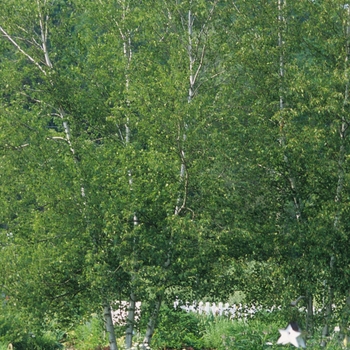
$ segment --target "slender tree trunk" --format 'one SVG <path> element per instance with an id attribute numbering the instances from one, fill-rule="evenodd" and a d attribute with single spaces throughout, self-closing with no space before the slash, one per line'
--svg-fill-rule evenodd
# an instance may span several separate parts
<path id="1" fill-rule="evenodd" d="M 205 53 L 207 36 L 207 25 L 211 18 L 219 0 L 215 0 L 212 5 L 206 22 L 202 26 L 197 37 L 197 48 L 193 49 L 194 43 L 193 26 L 195 19 L 191 8 L 187 11 L 187 16 L 181 16 L 181 22 L 183 23 L 183 27 L 187 26 L 187 55 L 188 53 L 189 85 L 187 99 L 188 104 L 192 103 L 195 94 L 198 78 L 202 70 Z M 180 182 L 183 187 L 182 193 L 180 192 L 175 206 L 174 215 L 177 216 L 184 210 L 188 210 L 187 205 L 188 179 L 185 151 L 185 144 L 187 140 L 188 125 L 185 119 L 182 123 L 178 125 L 178 148 L 181 162 L 180 169 Z M 149 346 L 154 332 L 163 297 L 163 294 L 159 294 L 156 299 L 153 312 L 149 319 L 145 336 L 143 342 L 143 346 L 145 347 Z M 171 250 L 169 249 L 167 256 L 167 260 L 163 263 L 163 268 L 167 268 L 171 263 Z M 202 47 L 199 47 L 199 42 L 202 42 Z M 171 241 L 169 245 L 171 246 Z"/>
<path id="2" fill-rule="evenodd" d="M 311 294 L 310 293 L 307 297 L 307 310 L 306 327 L 306 331 L 310 334 L 314 333 L 313 332 L 313 320 L 314 316 L 313 303 L 313 295 Z"/>
<path id="3" fill-rule="evenodd" d="M 285 107 L 285 82 L 284 84 L 285 76 L 285 43 L 284 34 L 286 31 L 286 27 L 285 8 L 287 4 L 287 0 L 278 0 L 278 20 L 279 24 L 278 37 L 278 46 L 280 51 L 279 60 L 279 76 L 280 80 L 279 87 L 279 110 L 281 114 L 280 121 L 280 145 L 283 150 L 283 159 L 288 173 L 288 177 L 294 208 L 294 213 L 295 219 L 298 225 L 302 223 L 302 210 L 300 204 L 300 197 L 295 176 L 294 176 L 290 160 L 284 150 L 286 147 L 287 140 L 284 128 L 286 124 L 283 114 Z M 307 318 L 306 327 L 309 332 L 312 332 L 313 324 L 313 295 L 306 291 L 307 299 Z"/>
<path id="4" fill-rule="evenodd" d="M 189 9 L 188 14 L 187 20 L 188 40 L 188 45 L 189 71 L 189 87 L 187 99 L 188 99 L 188 103 L 191 103 L 194 95 L 194 90 L 195 78 L 193 73 L 194 67 L 194 61 L 192 39 L 193 34 L 192 30 L 194 18 L 193 18 L 191 9 Z M 188 128 L 186 121 L 184 121 L 184 125 L 179 125 L 178 130 L 179 130 L 178 137 L 179 150 L 181 162 L 180 171 L 180 181 L 183 185 L 186 175 L 187 169 L 186 170 L 185 154 L 184 145 L 186 141 L 187 135 L 186 137 L 187 126 Z M 174 213 L 177 217 L 185 207 L 186 203 L 186 184 L 185 187 L 185 193 L 179 195 L 175 209 Z"/>
<path id="5" fill-rule="evenodd" d="M 123 54 L 126 62 L 125 69 L 125 86 L 126 100 L 125 102 L 128 109 L 130 106 L 129 94 L 130 82 L 130 74 L 129 76 L 130 66 L 133 54 L 132 48 L 131 35 L 130 30 L 123 30 L 121 26 L 118 21 L 115 21 L 119 31 L 121 38 L 123 42 Z M 126 349 L 130 349 L 132 346 L 134 329 L 135 321 L 135 314 L 136 296 L 133 290 L 131 290 L 129 301 L 127 317 L 126 324 L 127 322 L 125 333 L 125 345 Z M 126 116 L 125 131 L 125 144 L 127 147 L 130 143 L 131 139 L 130 120 L 128 115 Z M 123 8 L 122 20 L 124 23 L 129 7 L 125 1 L 120 2 Z M 129 182 L 130 187 L 132 190 L 133 181 L 132 174 L 132 170 L 130 169 L 128 170 Z M 134 213 L 133 218 L 134 227 L 138 226 L 138 220 L 137 213 Z M 136 247 L 136 238 L 134 241 L 133 254 L 137 254 Z M 131 285 L 133 280 L 133 276 L 131 279 Z M 132 270 L 132 274 L 136 273 Z"/>
<path id="6" fill-rule="evenodd" d="M 180 169 L 180 182 L 185 185 L 183 195 L 179 194 L 173 215 L 178 216 L 182 210 L 186 208 L 187 192 L 187 171 L 186 166 L 184 144 L 186 139 L 187 124 L 185 120 L 183 126 L 179 125 L 178 141 L 179 145 L 179 150 L 181 162 Z M 189 74 L 189 78 L 188 103 L 191 103 L 194 95 L 194 88 L 197 77 L 201 67 L 201 63 L 194 76 L 194 64 L 195 60 L 193 55 L 192 38 L 193 34 L 192 31 L 194 19 L 191 9 L 189 9 L 187 18 L 188 42 Z M 155 302 L 154 309 L 149 319 L 143 343 L 143 348 L 149 347 L 152 337 L 154 333 L 162 301 L 162 296 L 158 295 Z M 169 251 L 167 260 L 164 264 L 164 268 L 167 268 L 170 264 L 170 253 Z M 202 52 L 204 56 L 204 47 Z"/>
<path id="7" fill-rule="evenodd" d="M 44 54 L 45 60 L 46 65 L 50 68 L 52 68 L 53 67 L 50 59 L 49 54 L 47 47 L 48 29 L 48 23 L 49 17 L 48 15 L 44 16 L 40 7 L 40 4 L 38 0 L 37 1 L 38 13 L 39 21 L 41 36 L 42 46 L 42 50 Z"/>
<path id="8" fill-rule="evenodd" d="M 174 215 L 177 216 L 186 208 L 188 178 L 187 173 L 185 154 L 184 146 L 186 139 L 187 124 L 184 120 L 183 125 L 179 124 L 178 129 L 178 145 L 181 162 L 180 169 L 180 183 L 184 185 L 183 193 L 179 193 L 174 211 Z M 195 75 L 194 72 L 194 65 L 195 59 L 193 54 L 192 39 L 193 34 L 192 31 L 194 18 L 191 9 L 189 9 L 186 22 L 182 17 L 182 21 L 187 24 L 188 55 L 189 61 L 189 87 L 187 99 L 190 104 L 194 95 L 194 88 L 197 77 L 201 68 L 202 62 L 199 65 Z M 154 333 L 163 297 L 162 295 L 158 295 L 156 299 L 153 311 L 149 319 L 143 343 L 143 348 L 149 347 L 152 337 Z M 169 248 L 166 260 L 162 268 L 167 268 L 171 263 L 171 252 Z M 203 49 L 202 54 L 202 60 L 204 53 L 204 47 Z"/>
<path id="9" fill-rule="evenodd" d="M 334 297 L 334 293 L 332 285 L 326 280 L 324 281 L 325 293 L 325 301 L 324 306 L 325 318 L 324 325 L 322 331 L 322 338 L 324 339 L 330 335 L 330 324 L 332 316 L 333 301 Z M 332 274 L 334 267 L 334 256 L 331 256 L 330 263 L 330 273 Z M 323 339 L 323 344 L 326 345 L 326 343 Z"/>
<path id="10" fill-rule="evenodd" d="M 349 331 L 348 327 L 350 318 L 350 290 L 346 293 L 348 293 L 345 304 L 342 310 L 340 324 L 340 340 L 343 341 L 344 341 L 344 339 L 350 340 L 348 339 L 349 335 Z"/>
<path id="11" fill-rule="evenodd" d="M 109 342 L 110 350 L 118 350 L 115 334 L 113 322 L 112 318 L 112 314 L 110 305 L 107 301 L 104 305 L 103 312 L 106 330 L 108 334 L 109 338 Z"/>
<path id="12" fill-rule="evenodd" d="M 279 23 L 278 40 L 278 46 L 280 51 L 279 62 L 279 79 L 280 77 L 279 91 L 280 95 L 279 100 L 279 110 L 281 115 L 280 120 L 280 144 L 283 150 L 286 146 L 286 137 L 284 129 L 286 121 L 283 116 L 284 107 L 285 103 L 284 92 L 285 67 L 285 63 L 284 42 L 283 33 L 285 32 L 286 20 L 284 16 L 284 9 L 286 5 L 286 0 L 278 0 L 278 19 Z M 285 164 L 288 170 L 288 178 L 293 198 L 293 202 L 295 211 L 295 217 L 298 223 L 301 219 L 301 215 L 300 200 L 298 197 L 298 191 L 295 177 L 292 173 L 292 171 L 289 159 L 286 153 L 284 152 L 283 156 Z"/>
<path id="13" fill-rule="evenodd" d="M 125 343 L 126 349 L 130 349 L 132 346 L 135 318 L 135 310 L 136 304 L 134 292 L 130 294 L 128 309 L 127 320 L 127 324 L 125 336 Z"/>
<path id="14" fill-rule="evenodd" d="M 156 299 L 153 312 L 152 313 L 150 317 L 148 322 L 146 331 L 145 336 L 143 340 L 143 347 L 144 349 L 149 348 L 151 341 L 153 335 L 155 330 L 156 324 L 158 318 L 161 305 L 162 301 L 162 297 L 160 294 Z"/>

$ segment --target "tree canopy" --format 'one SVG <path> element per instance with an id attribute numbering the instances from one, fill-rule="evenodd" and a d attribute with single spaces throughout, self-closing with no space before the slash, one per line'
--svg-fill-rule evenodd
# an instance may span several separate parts
<path id="1" fill-rule="evenodd" d="M 312 302 L 323 302 L 327 326 L 332 319 L 332 303 L 346 309 L 349 296 L 349 203 L 349 143 L 348 139 L 350 7 L 339 1 L 233 1 L 219 0 L 149 1 L 137 2 L 125 0 L 104 1 L 58 0 L 3 0 L 0 5 L 0 194 L 1 290 L 10 297 L 8 305 L 19 311 L 31 312 L 38 322 L 50 314 L 65 323 L 120 300 L 133 299 L 150 303 L 149 343 L 160 302 L 182 293 L 184 298 L 224 298 L 238 289 L 244 291 L 249 301 L 274 306 L 305 294 L 311 318 Z"/>

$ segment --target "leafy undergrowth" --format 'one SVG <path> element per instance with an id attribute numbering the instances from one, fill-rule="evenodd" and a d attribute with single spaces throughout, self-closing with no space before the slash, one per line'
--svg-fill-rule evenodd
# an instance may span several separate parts
<path id="1" fill-rule="evenodd" d="M 277 345 L 277 341 L 280 335 L 278 330 L 287 326 L 279 313 L 261 313 L 248 320 L 233 320 L 226 317 L 201 315 L 186 312 L 182 310 L 175 310 L 168 308 L 163 308 L 158 325 L 152 341 L 152 350 L 223 350 L 240 349 L 245 350 L 268 349 L 294 349 L 293 345 Z M 103 322 L 99 317 L 94 317 L 89 321 L 80 325 L 68 334 L 64 349 L 69 350 L 85 350 L 108 349 L 108 342 L 104 328 Z M 15 350 L 27 349 L 40 350 L 60 349 L 64 348 L 58 341 L 58 336 L 50 331 L 34 337 L 19 333 L 13 338 L 8 331 L 9 323 L 0 322 L 0 333 L 4 334 L 0 340 L 0 350 L 7 350 L 10 342 Z M 336 350 L 345 349 L 339 341 L 336 333 L 326 339 L 327 343 L 324 347 L 320 347 L 321 339 L 317 336 L 322 331 L 316 331 L 313 337 L 305 335 L 308 349 L 317 349 Z M 124 339 L 122 336 L 118 344 L 119 349 L 123 349 Z M 134 342 L 142 340 L 135 335 Z M 143 330 L 139 330 L 139 334 L 143 334 Z"/>
<path id="2" fill-rule="evenodd" d="M 226 319 L 217 319 L 209 326 L 203 338 L 205 348 L 222 350 L 231 349 L 256 349 L 271 348 L 271 344 L 275 343 L 278 336 L 275 330 L 279 328 L 274 324 L 267 325 L 250 319 L 250 322 L 242 321 L 234 321 Z"/>
<path id="3" fill-rule="evenodd" d="M 166 349 L 179 350 L 183 349 L 190 350 L 221 350 L 240 349 L 245 350 L 268 349 L 291 349 L 295 347 L 291 345 L 277 345 L 277 341 L 280 335 L 278 330 L 286 327 L 285 321 L 281 320 L 278 314 L 267 314 L 262 313 L 256 317 L 246 320 L 232 320 L 226 317 L 218 317 L 186 313 L 181 310 L 177 311 L 167 310 L 163 315 L 153 339 L 152 346 L 152 350 Z M 336 334 L 327 338 L 325 346 L 320 346 L 322 339 L 317 336 L 322 331 L 316 332 L 314 337 L 309 337 L 305 334 L 307 349 L 318 349 L 337 350 L 344 349 Z"/>
<path id="4" fill-rule="evenodd" d="M 277 345 L 277 341 L 280 335 L 278 330 L 287 326 L 279 322 L 267 323 L 254 319 L 247 321 L 235 321 L 224 319 L 216 320 L 208 327 L 204 336 L 204 348 L 221 350 L 238 349 L 250 350 L 263 349 L 280 349 L 295 348 L 291 345 Z M 337 350 L 344 349 L 336 334 L 334 334 L 326 339 L 326 341 L 323 347 L 320 346 L 322 339 L 316 335 L 321 334 L 321 330 L 313 337 L 309 337 L 305 334 L 306 346 L 307 349 L 320 349 Z"/>

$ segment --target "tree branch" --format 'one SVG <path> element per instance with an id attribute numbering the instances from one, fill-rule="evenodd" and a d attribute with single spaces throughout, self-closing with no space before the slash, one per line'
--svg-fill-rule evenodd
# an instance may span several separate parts
<path id="1" fill-rule="evenodd" d="M 47 74 L 46 72 L 35 59 L 22 49 L 18 43 L 4 30 L 2 26 L 0 26 L 0 32 L 2 32 L 5 37 L 24 55 L 33 63 L 39 68 L 41 72 L 45 75 Z"/>

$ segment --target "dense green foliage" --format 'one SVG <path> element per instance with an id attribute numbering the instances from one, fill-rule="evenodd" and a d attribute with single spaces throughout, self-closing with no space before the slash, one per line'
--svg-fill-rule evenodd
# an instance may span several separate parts
<path id="1" fill-rule="evenodd" d="M 30 315 L 32 330 L 46 328 L 52 319 L 63 329 L 68 329 L 101 308 L 104 303 L 128 299 L 130 295 L 150 306 L 144 317 L 156 319 L 153 306 L 165 299 L 199 300 L 204 297 L 225 300 L 236 290 L 244 291 L 248 302 L 263 305 L 285 305 L 302 294 L 309 307 L 308 330 L 313 328 L 312 301 L 323 310 L 324 316 L 320 323 L 348 326 L 350 311 L 349 198 L 350 194 L 348 129 L 349 95 L 350 13 L 343 1 L 303 0 L 295 2 L 257 0 L 136 1 L 28 0 L 2 0 L 0 6 L 0 214 L 0 291 L 9 298 L 4 306 L 9 314 Z"/>

